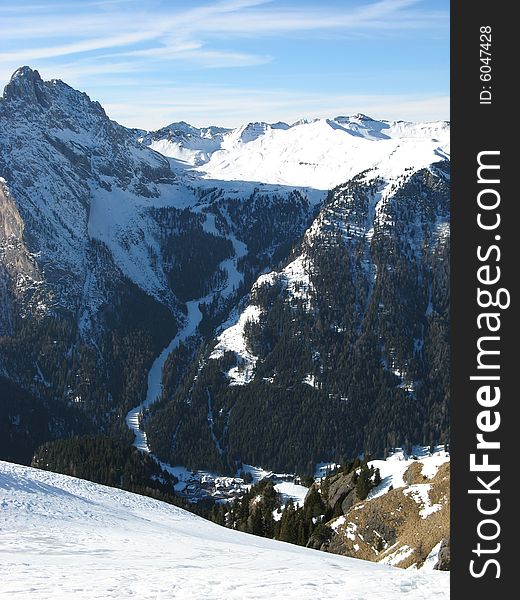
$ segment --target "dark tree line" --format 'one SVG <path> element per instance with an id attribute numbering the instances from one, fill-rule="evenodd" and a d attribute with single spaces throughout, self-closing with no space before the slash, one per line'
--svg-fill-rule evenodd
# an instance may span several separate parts
<path id="1" fill-rule="evenodd" d="M 153 459 L 134 448 L 114 438 L 98 435 L 91 435 L 67 438 L 45 443 L 37 449 L 32 460 L 31 466 L 76 477 L 97 483 L 152 497 L 170 503 L 185 506 L 184 502 L 176 496 L 173 489 L 176 479 L 162 469 Z"/>
<path id="2" fill-rule="evenodd" d="M 282 507 L 282 499 L 271 480 L 265 480 L 253 485 L 247 493 L 229 504 L 217 504 L 207 515 L 211 520 L 226 527 L 260 536 L 292 543 L 297 545 L 318 547 L 332 536 L 332 531 L 327 524 L 334 518 L 342 515 L 341 499 L 331 506 L 328 496 L 329 487 L 338 474 L 346 475 L 353 473 L 354 477 L 356 501 L 364 500 L 370 491 L 381 482 L 379 470 L 367 465 L 367 460 L 356 459 L 345 462 L 342 466 L 328 474 L 318 485 L 313 480 L 302 506 L 297 506 L 291 498 Z"/>

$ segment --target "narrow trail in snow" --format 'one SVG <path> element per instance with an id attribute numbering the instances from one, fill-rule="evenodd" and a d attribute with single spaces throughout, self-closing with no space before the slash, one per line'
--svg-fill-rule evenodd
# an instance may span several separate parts
<path id="1" fill-rule="evenodd" d="M 214 291 L 203 297 L 186 302 L 187 315 L 183 326 L 167 346 L 154 361 L 148 374 L 147 389 L 147 394 L 140 404 L 129 411 L 125 418 L 126 425 L 134 434 L 134 446 L 143 452 L 151 454 L 145 431 L 140 428 L 140 418 L 144 411 L 158 400 L 162 392 L 162 374 L 164 365 L 169 355 L 182 342 L 195 335 L 203 316 L 198 305 L 211 301 L 218 292 L 222 298 L 227 298 L 237 289 L 238 285 L 243 279 L 243 274 L 239 272 L 237 266 L 238 260 L 247 254 L 247 246 L 233 235 L 229 235 L 228 239 L 232 242 L 234 250 L 234 256 L 221 262 L 219 266 L 227 272 L 227 281 L 223 289 Z M 207 213 L 204 228 L 207 232 L 216 233 L 215 216 Z M 164 468 L 165 464 L 156 459 Z"/>

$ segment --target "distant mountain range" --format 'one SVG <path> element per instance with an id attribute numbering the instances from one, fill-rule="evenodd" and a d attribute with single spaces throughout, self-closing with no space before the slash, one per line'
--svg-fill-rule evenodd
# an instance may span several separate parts
<path id="1" fill-rule="evenodd" d="M 273 124 L 261 122 L 250 123 L 235 129 L 225 129 L 217 127 L 195 128 L 183 122 L 172 124 L 155 132 L 137 132 L 138 139 L 163 155 L 197 167 L 197 171 L 205 178 L 252 181 L 301 187 L 306 186 L 321 190 L 327 190 L 345 182 L 367 169 L 372 169 L 381 177 L 396 178 L 404 169 L 426 167 L 433 161 L 449 159 L 449 122 L 419 123 L 378 121 L 361 114 L 348 117 L 340 116 L 330 119 L 303 120 L 290 125 L 280 122 Z"/>

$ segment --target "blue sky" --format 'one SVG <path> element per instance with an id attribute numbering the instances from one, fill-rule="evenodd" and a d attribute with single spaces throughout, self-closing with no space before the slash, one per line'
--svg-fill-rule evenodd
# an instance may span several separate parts
<path id="1" fill-rule="evenodd" d="M 376 118 L 418 120 L 449 119 L 449 0 L 440 0 L 112 0 L 21 0 L 0 2 L 0 84 L 4 85 L 16 68 L 24 64 L 38 69 L 45 79 L 60 78 L 102 103 L 111 117 L 126 125 L 154 129 L 182 119 L 196 125 L 213 124 L 231 126 L 254 120 L 291 122 L 303 117 L 332 116 L 362 112 Z"/>

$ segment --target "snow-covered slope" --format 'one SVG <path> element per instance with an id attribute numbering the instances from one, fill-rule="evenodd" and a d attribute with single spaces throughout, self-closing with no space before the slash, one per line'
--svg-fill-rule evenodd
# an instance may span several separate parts
<path id="1" fill-rule="evenodd" d="M 449 578 L 443 573 L 416 573 L 342 557 L 256 537 L 222 528 L 175 507 L 151 499 L 77 479 L 0 461 L 0 562 L 2 566 L 1 598 L 112 598 L 239 599 L 292 598 L 300 600 L 313 598 L 371 600 L 385 599 L 440 600 L 449 598 Z"/>
<path id="2" fill-rule="evenodd" d="M 449 122 L 418 123 L 377 121 L 359 113 L 352 116 L 300 121 L 290 126 L 284 123 L 250 123 L 230 131 L 214 128 L 199 130 L 182 123 L 139 137 L 147 144 L 164 155 L 180 159 L 197 166 L 197 171 L 204 177 L 223 180 L 251 181 L 296 186 L 305 186 L 322 190 L 327 190 L 348 180 L 366 169 L 373 169 L 375 174 L 385 178 L 394 178 L 408 168 L 419 169 L 449 156 Z"/>
<path id="3" fill-rule="evenodd" d="M 178 122 L 169 125 L 155 132 L 148 132 L 138 131 L 138 140 L 155 150 L 168 157 L 173 158 L 192 166 L 203 164 L 208 161 L 212 153 L 216 151 L 221 147 L 224 135 L 232 130 L 219 127 L 196 128 L 184 122 Z"/>

